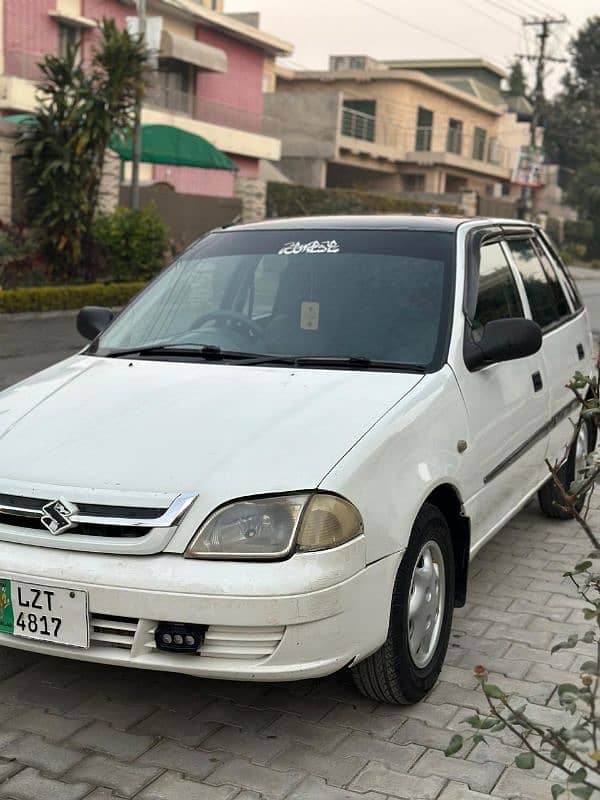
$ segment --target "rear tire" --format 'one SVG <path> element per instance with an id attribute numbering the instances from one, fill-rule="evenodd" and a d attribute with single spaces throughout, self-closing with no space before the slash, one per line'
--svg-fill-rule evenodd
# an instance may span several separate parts
<path id="1" fill-rule="evenodd" d="M 365 696 L 383 702 L 395 704 L 411 704 L 420 701 L 435 685 L 443 664 L 448 645 L 453 613 L 455 575 L 454 558 L 450 530 L 446 519 L 436 506 L 425 504 L 416 519 L 407 548 L 397 574 L 393 591 L 387 640 L 379 649 L 352 669 L 352 675 L 356 687 Z"/>
<path id="2" fill-rule="evenodd" d="M 596 442 L 596 424 L 584 421 L 580 430 L 580 439 L 572 445 L 567 459 L 558 473 L 558 477 L 564 487 L 568 488 L 575 479 L 586 455 L 594 450 Z M 538 499 L 542 513 L 549 518 L 561 520 L 569 520 L 573 517 L 561 508 L 562 498 L 551 477 L 538 491 Z M 585 496 L 578 501 L 575 507 L 579 513 L 585 504 Z"/>

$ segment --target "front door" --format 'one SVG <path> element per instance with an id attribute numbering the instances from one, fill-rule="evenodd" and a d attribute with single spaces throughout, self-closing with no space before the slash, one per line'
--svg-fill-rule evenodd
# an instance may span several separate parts
<path id="1" fill-rule="evenodd" d="M 466 492 L 465 512 L 470 516 L 472 525 L 472 547 L 476 545 L 506 522 L 526 497 L 539 483 L 543 474 L 548 435 L 542 430 L 549 416 L 549 384 L 542 353 L 538 352 L 532 356 L 486 366 L 470 372 L 462 360 L 457 359 L 457 375 L 467 409 L 469 422 L 469 438 L 463 458 L 463 473 Z M 472 327 L 465 325 L 465 336 L 477 337 L 485 324 L 496 319 L 526 316 L 524 299 L 502 243 L 496 241 L 481 247 L 477 301 Z"/>

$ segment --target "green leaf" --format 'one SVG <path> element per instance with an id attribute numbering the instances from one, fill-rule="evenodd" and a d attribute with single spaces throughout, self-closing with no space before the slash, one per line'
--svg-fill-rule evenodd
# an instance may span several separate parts
<path id="1" fill-rule="evenodd" d="M 573 796 L 578 798 L 582 798 L 582 800 L 588 800 L 592 795 L 593 791 L 593 787 L 589 786 L 582 786 L 571 789 L 571 792 Z"/>
<path id="2" fill-rule="evenodd" d="M 482 718 L 478 715 L 472 715 L 461 721 L 470 725 L 475 728 L 479 729 L 481 722 Z"/>
<path id="3" fill-rule="evenodd" d="M 493 684 L 486 683 L 483 687 L 483 690 L 486 696 L 495 699 L 503 700 L 507 697 L 506 693 L 497 686 Z"/>
<path id="4" fill-rule="evenodd" d="M 587 772 L 585 768 L 581 767 L 575 771 L 569 778 L 570 782 L 576 783 L 580 783 L 586 780 L 587 776 Z"/>
<path id="5" fill-rule="evenodd" d="M 559 651 L 559 650 L 573 648 L 576 646 L 576 642 L 570 641 L 564 641 L 558 643 L 551 648 L 551 655 Z"/>
<path id="6" fill-rule="evenodd" d="M 566 693 L 577 695 L 578 690 L 577 686 L 571 683 L 564 683 L 559 685 L 557 689 L 559 696 L 561 696 Z"/>
<path id="7" fill-rule="evenodd" d="M 528 752 L 517 755 L 515 759 L 515 764 L 518 768 L 523 769 L 532 769 L 535 764 L 535 758 L 533 753 Z"/>
<path id="8" fill-rule="evenodd" d="M 446 756 L 451 756 L 455 754 L 461 750 L 463 746 L 464 742 L 463 738 L 460 734 L 456 734 L 452 736 L 452 737 L 445 751 L 444 751 Z"/>
<path id="9" fill-rule="evenodd" d="M 567 790 L 564 787 L 559 784 L 553 784 L 551 787 L 551 792 L 553 800 L 555 800 L 562 794 Z"/>

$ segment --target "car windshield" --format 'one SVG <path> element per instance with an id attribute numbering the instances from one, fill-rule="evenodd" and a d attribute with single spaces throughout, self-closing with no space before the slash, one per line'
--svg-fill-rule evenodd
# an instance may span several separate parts
<path id="1" fill-rule="evenodd" d="M 100 338 L 92 351 L 101 356 L 157 348 L 152 357 L 193 357 L 193 349 L 243 355 L 273 355 L 295 359 L 361 359 L 365 362 L 389 362 L 428 370 L 438 363 L 444 350 L 449 323 L 453 235 L 447 232 L 416 230 L 237 230 L 213 233 L 186 251 L 125 310 Z"/>

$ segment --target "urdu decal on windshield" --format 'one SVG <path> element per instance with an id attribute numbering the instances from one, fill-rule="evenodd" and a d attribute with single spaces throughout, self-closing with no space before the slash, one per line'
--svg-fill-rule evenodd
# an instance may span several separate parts
<path id="1" fill-rule="evenodd" d="M 290 255 L 303 254 L 340 253 L 340 247 L 336 240 L 326 240 L 322 241 L 314 240 L 309 242 L 303 243 L 296 241 L 286 243 L 278 252 L 279 255 Z"/>

